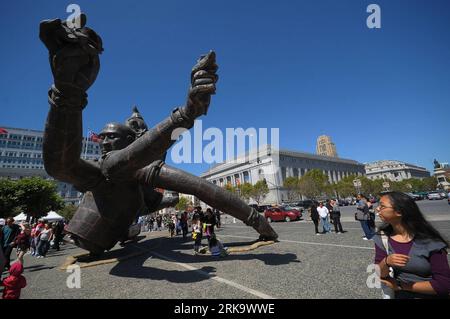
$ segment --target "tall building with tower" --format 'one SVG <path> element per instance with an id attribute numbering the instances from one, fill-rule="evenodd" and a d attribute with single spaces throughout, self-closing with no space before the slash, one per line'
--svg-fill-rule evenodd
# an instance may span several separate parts
<path id="1" fill-rule="evenodd" d="M 284 201 L 288 201 L 288 190 L 283 186 L 287 178 L 292 177 L 301 178 L 310 170 L 317 169 L 323 172 L 328 178 L 329 183 L 337 183 L 342 179 L 352 175 L 361 176 L 365 175 L 364 165 L 356 161 L 350 159 L 336 158 L 288 150 L 281 150 L 273 149 L 268 145 L 239 156 L 233 161 L 228 161 L 215 165 L 200 176 L 220 187 L 225 187 L 226 185 L 237 186 L 244 183 L 249 183 L 253 185 L 260 181 L 265 180 L 269 188 L 269 192 L 261 204 L 280 204 Z"/>
<path id="2" fill-rule="evenodd" d="M 338 157 L 335 144 L 331 141 L 331 137 L 324 135 L 318 137 L 317 142 L 316 149 L 316 153 L 317 155 L 333 157 Z"/>

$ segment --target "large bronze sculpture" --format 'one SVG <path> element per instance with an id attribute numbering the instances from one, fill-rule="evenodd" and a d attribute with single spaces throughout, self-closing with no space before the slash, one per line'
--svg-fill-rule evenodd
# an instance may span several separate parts
<path id="1" fill-rule="evenodd" d="M 49 91 L 48 97 L 50 108 L 46 124 L 43 149 L 45 169 L 53 178 L 73 184 L 76 188 L 85 193 L 77 211 L 67 227 L 77 245 L 96 255 L 110 249 L 126 234 L 128 228 L 136 217 L 174 204 L 174 198 L 165 198 L 154 189 L 159 188 L 194 195 L 206 203 L 243 221 L 258 232 L 261 240 L 275 240 L 278 236 L 267 222 L 264 217 L 237 197 L 223 189 L 196 176 L 166 165 L 163 160 L 168 149 L 174 142 L 171 135 L 175 129 L 192 127 L 196 118 L 207 113 L 211 97 L 216 92 L 217 68 L 214 51 L 201 57 L 191 72 L 191 85 L 188 95 L 186 105 L 175 109 L 170 116 L 151 129 L 147 129 L 145 122 L 136 112 L 125 124 L 115 123 L 108 123 L 100 133 L 101 139 L 102 157 L 97 163 L 80 159 L 82 140 L 82 110 L 87 106 L 87 96 L 86 92 L 96 79 L 100 66 L 99 55 L 103 50 L 101 38 L 91 29 L 85 27 L 86 18 L 83 14 L 81 28 L 71 29 L 60 19 L 43 21 L 40 26 L 40 38 L 48 49 L 51 69 L 54 77 L 54 84 Z"/>

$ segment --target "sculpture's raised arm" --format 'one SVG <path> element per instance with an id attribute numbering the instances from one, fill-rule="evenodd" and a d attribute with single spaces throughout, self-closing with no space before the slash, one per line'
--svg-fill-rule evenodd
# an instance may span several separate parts
<path id="1" fill-rule="evenodd" d="M 192 70 L 191 75 L 191 84 L 188 95 L 186 105 L 175 109 L 170 116 L 161 122 L 130 145 L 122 150 L 108 154 L 108 159 L 103 162 L 102 171 L 109 176 L 121 175 L 125 172 L 134 172 L 159 159 L 176 140 L 173 139 L 173 134 L 176 129 L 184 128 L 188 129 L 192 127 L 196 118 L 207 113 L 211 98 L 211 95 L 215 94 L 216 87 L 215 84 L 219 78 L 216 74 L 218 69 L 215 52 L 211 51 L 206 55 L 202 56 Z"/>
<path id="2" fill-rule="evenodd" d="M 80 28 L 70 29 L 67 24 L 59 19 L 42 21 L 40 25 L 40 38 L 49 51 L 49 61 L 54 79 L 54 83 L 49 91 L 48 99 L 50 104 L 50 109 L 46 123 L 43 147 L 44 162 L 47 172 L 52 176 L 60 180 L 70 182 L 78 186 L 86 185 L 95 180 L 100 173 L 99 169 L 80 158 L 82 143 L 82 110 L 87 104 L 87 96 L 86 92 L 96 79 L 100 66 L 98 55 L 103 51 L 101 38 L 92 30 L 85 27 L 86 17 L 82 15 Z"/>

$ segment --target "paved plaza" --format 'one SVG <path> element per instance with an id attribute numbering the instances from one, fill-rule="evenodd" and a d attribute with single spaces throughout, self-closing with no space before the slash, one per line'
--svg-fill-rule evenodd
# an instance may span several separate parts
<path id="1" fill-rule="evenodd" d="M 51 250 L 47 258 L 41 259 L 25 256 L 25 276 L 29 284 L 22 292 L 22 298 L 157 298 L 192 299 L 207 298 L 234 299 L 247 298 L 308 299 L 312 298 L 325 299 L 345 298 L 358 299 L 376 299 L 380 297 L 380 290 L 367 288 L 366 281 L 369 275 L 366 271 L 374 256 L 373 241 L 363 241 L 361 227 L 353 218 L 355 206 L 342 207 L 344 234 L 315 235 L 313 223 L 307 219 L 291 223 L 279 222 L 271 224 L 281 237 L 277 243 L 251 251 L 233 254 L 219 259 L 209 256 L 193 256 L 193 241 L 185 241 L 179 236 L 169 239 L 167 231 L 142 233 L 143 237 L 138 243 L 115 247 L 111 255 L 123 256 L 135 252 L 142 252 L 139 256 L 117 263 L 112 263 L 81 269 L 80 288 L 67 288 L 67 278 L 72 274 L 58 269 L 68 257 L 84 251 L 70 244 L 62 246 L 60 253 Z M 223 216 L 223 227 L 217 230 L 217 236 L 229 247 L 248 245 L 257 238 L 257 233 L 239 221 L 233 222 L 233 217 Z M 448 238 L 450 233 L 450 205 L 445 201 L 423 201 L 418 203 L 426 216 L 441 233 Z"/>

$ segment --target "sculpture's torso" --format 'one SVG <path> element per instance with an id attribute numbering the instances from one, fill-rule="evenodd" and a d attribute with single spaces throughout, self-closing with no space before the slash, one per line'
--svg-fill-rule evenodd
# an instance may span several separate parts
<path id="1" fill-rule="evenodd" d="M 144 199 L 144 191 L 142 186 L 135 180 L 117 180 L 110 177 L 107 179 L 103 174 L 101 179 L 96 181 L 89 181 L 89 185 L 96 184 L 85 193 L 77 211 L 67 227 L 67 231 L 74 235 L 76 240 L 82 248 L 95 252 L 100 252 L 111 249 L 121 238 L 125 238 L 129 227 L 137 216 L 143 213 L 147 210 Z"/>

